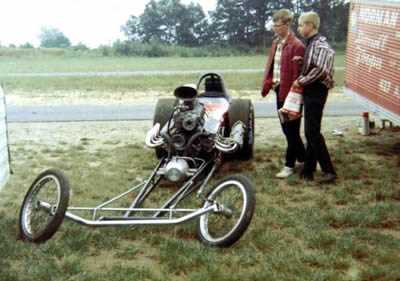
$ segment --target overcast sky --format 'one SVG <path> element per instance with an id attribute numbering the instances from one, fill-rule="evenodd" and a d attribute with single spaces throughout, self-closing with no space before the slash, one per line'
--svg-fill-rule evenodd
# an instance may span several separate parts
<path id="1" fill-rule="evenodd" d="M 124 38 L 120 30 L 121 25 L 125 24 L 130 14 L 140 15 L 143 11 L 148 0 L 1 0 L 0 31 L 0 42 L 3 46 L 12 43 L 18 45 L 28 42 L 37 46 L 39 45 L 38 36 L 42 27 L 53 27 L 58 29 L 64 33 L 74 44 L 81 42 L 91 47 L 95 47 L 101 44 L 111 44 L 115 39 Z M 205 12 L 215 9 L 216 0 L 181 0 L 181 2 L 187 4 L 191 2 L 198 3 L 202 5 Z"/>

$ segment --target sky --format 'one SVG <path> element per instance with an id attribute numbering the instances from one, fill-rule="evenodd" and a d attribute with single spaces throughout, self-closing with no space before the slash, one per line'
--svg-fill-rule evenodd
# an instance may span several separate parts
<path id="1" fill-rule="evenodd" d="M 101 44 L 110 44 L 117 39 L 124 39 L 124 34 L 120 31 L 120 27 L 125 24 L 130 15 L 140 15 L 144 10 L 145 6 L 149 0 L 2 0 L 1 6 L 0 25 L 0 45 L 7 45 L 11 44 L 20 45 L 28 42 L 36 46 L 40 45 L 38 37 L 42 27 L 50 27 L 59 29 L 62 32 L 70 39 L 72 44 L 76 44 L 81 42 L 90 47 L 96 47 Z M 205 12 L 214 10 L 217 0 L 181 0 L 182 3 L 187 4 L 192 2 L 201 4 Z"/>

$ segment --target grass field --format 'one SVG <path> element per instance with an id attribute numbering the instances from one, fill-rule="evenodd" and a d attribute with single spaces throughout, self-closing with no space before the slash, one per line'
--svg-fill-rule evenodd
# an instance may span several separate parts
<path id="1" fill-rule="evenodd" d="M 145 75 L 122 77 L 26 77 L 11 76 L 12 74 L 31 73 L 82 72 L 98 72 L 164 70 L 176 70 L 180 71 L 191 70 L 204 70 L 211 71 L 225 69 L 263 69 L 266 61 L 266 56 L 253 56 L 206 58 L 180 58 L 176 57 L 158 58 L 81 57 L 83 58 L 50 56 L 44 57 L 26 57 L 16 58 L 0 57 L 0 81 L 4 84 L 7 91 L 12 94 L 31 95 L 39 93 L 69 92 L 76 91 L 87 94 L 94 93 L 98 95 L 104 92 L 126 92 L 133 93 L 139 91 L 158 91 L 170 94 L 176 86 L 186 83 L 196 83 L 200 74 L 153 75 L 145 76 Z M 261 71 L 257 73 L 246 73 L 224 74 L 228 90 L 242 91 L 247 90 L 260 91 L 263 75 Z M 339 88 L 343 85 L 344 69 L 336 70 L 335 79 Z M 336 60 L 336 66 L 344 67 L 344 56 L 340 51 Z"/>
<path id="2" fill-rule="evenodd" d="M 265 56 L 245 56 L 233 57 L 203 58 L 191 58 L 169 57 L 155 58 L 133 57 L 64 57 L 50 56 L 42 57 L 30 57 L 12 58 L 6 57 L 0 58 L 0 74 L 12 73 L 69 72 L 100 72 L 123 71 L 148 70 L 171 70 L 216 69 L 227 68 L 232 69 L 255 68 L 263 68 L 265 61 Z"/>
<path id="3" fill-rule="evenodd" d="M 219 57 L 206 57 L 202 58 L 190 57 L 186 58 L 178 57 L 165 57 L 157 58 L 135 57 L 113 57 L 91 56 L 68 56 L 46 55 L 37 55 L 35 56 L 23 56 L 19 57 L 5 56 L 0 56 L 0 75 L 15 73 L 32 73 L 71 72 L 100 72 L 123 71 L 148 70 L 182 70 L 205 69 L 211 70 L 216 69 L 229 69 L 264 68 L 266 61 L 266 55 Z M 338 51 L 335 60 L 336 66 L 344 66 L 344 51 Z"/>
<path id="4" fill-rule="evenodd" d="M 304 183 L 295 175 L 284 181 L 276 180 L 274 175 L 282 165 L 283 137 L 271 129 L 279 126 L 276 119 L 257 120 L 255 161 L 231 164 L 220 171 L 217 179 L 233 173 L 244 173 L 253 181 L 257 195 L 257 207 L 250 229 L 234 247 L 226 249 L 206 248 L 195 239 L 195 223 L 171 227 L 109 228 L 93 229 L 65 221 L 53 239 L 43 245 L 34 245 L 17 240 L 18 213 L 23 195 L 36 175 L 46 167 L 56 167 L 63 170 L 70 179 L 73 190 L 72 204 L 88 204 L 101 201 L 126 188 L 149 173 L 156 163 L 152 150 L 143 149 L 143 136 L 150 122 L 114 123 L 101 127 L 95 123 L 79 126 L 73 123 L 56 125 L 11 125 L 13 167 L 16 173 L 0 196 L 0 280 L 160 280 L 230 280 L 261 280 L 376 280 L 395 281 L 400 279 L 400 146 L 397 129 L 380 131 L 375 135 L 367 138 L 359 136 L 348 118 L 330 118 L 325 121 L 325 135 L 340 177 L 336 185 L 322 186 Z M 328 130 L 349 124 L 343 137 L 332 136 Z M 24 131 L 30 138 L 12 138 Z M 50 145 L 52 138 L 59 140 Z M 173 190 L 164 189 L 162 194 Z"/>

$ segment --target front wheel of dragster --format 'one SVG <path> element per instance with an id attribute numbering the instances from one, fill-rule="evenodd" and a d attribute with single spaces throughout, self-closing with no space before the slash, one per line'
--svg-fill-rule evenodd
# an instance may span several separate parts
<path id="1" fill-rule="evenodd" d="M 24 198 L 20 211 L 19 226 L 21 239 L 32 242 L 39 243 L 44 242 L 51 238 L 58 229 L 64 218 L 66 210 L 68 206 L 69 198 L 69 183 L 67 178 L 61 171 L 53 169 L 48 169 L 39 174 L 32 184 Z"/>
<path id="2" fill-rule="evenodd" d="M 240 175 L 234 175 L 221 180 L 209 193 L 203 208 L 206 208 L 215 203 L 217 204 L 217 210 L 210 211 L 199 218 L 198 225 L 198 235 L 200 240 L 204 243 L 210 246 L 226 247 L 230 246 L 240 239 L 250 224 L 255 208 L 255 194 L 250 181 L 247 177 Z"/>
<path id="3" fill-rule="evenodd" d="M 241 121 L 245 125 L 244 131 L 243 144 L 242 148 L 237 151 L 232 155 L 227 157 L 228 159 L 233 158 L 240 160 L 249 160 L 253 158 L 254 140 L 254 122 L 255 116 L 254 111 L 254 107 L 250 99 L 233 99 L 230 105 L 228 114 L 229 122 L 229 134 L 230 131 L 237 121 Z"/>

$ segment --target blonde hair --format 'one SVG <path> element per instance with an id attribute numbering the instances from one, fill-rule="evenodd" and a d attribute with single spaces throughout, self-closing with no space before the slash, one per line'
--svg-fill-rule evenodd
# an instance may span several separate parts
<path id="1" fill-rule="evenodd" d="M 317 31 L 318 29 L 319 31 L 320 23 L 320 19 L 319 15 L 315 12 L 311 11 L 312 12 L 308 12 L 301 14 L 301 15 L 299 19 L 299 23 L 302 24 L 307 23 L 311 23 Z"/>
<path id="2" fill-rule="evenodd" d="M 293 16 L 292 12 L 287 9 L 283 9 L 276 11 L 273 15 L 273 22 L 276 22 L 280 20 L 285 24 L 289 23 L 290 24 L 293 20 Z"/>

